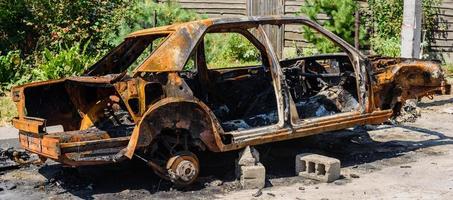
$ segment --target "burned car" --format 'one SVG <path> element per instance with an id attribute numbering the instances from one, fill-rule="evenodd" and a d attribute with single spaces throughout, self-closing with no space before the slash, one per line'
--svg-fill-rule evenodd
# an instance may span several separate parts
<path id="1" fill-rule="evenodd" d="M 20 145 L 28 151 L 38 154 L 43 160 L 49 158 L 69 166 L 91 165 L 118 162 L 137 157 L 145 161 L 158 175 L 181 185 L 191 184 L 197 177 L 201 168 L 196 152 L 223 152 L 236 150 L 249 146 L 293 139 L 365 124 L 379 124 L 398 114 L 406 99 L 420 98 L 438 93 L 449 93 L 450 89 L 444 78 L 444 74 L 438 62 L 412 59 L 373 57 L 366 57 L 343 40 L 309 19 L 298 17 L 269 16 L 263 17 L 209 19 L 142 30 L 132 33 L 119 45 L 80 76 L 27 84 L 13 88 L 12 97 L 17 106 L 19 116 L 12 121 L 19 130 Z M 265 27 L 290 27 L 299 25 L 307 27 L 334 43 L 341 52 L 312 56 L 296 56 L 292 58 L 283 58 L 276 54 L 272 39 L 266 34 Z M 213 67 L 205 53 L 211 49 L 205 38 L 213 34 L 238 34 L 253 46 L 260 55 L 257 62 L 244 66 Z M 129 69 L 138 62 L 136 69 Z"/>

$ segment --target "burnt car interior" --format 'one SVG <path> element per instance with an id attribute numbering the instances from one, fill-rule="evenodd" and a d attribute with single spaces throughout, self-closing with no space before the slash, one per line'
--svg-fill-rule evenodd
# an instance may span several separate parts
<path id="1" fill-rule="evenodd" d="M 202 101 L 211 108 L 221 124 L 222 128 L 227 132 L 232 131 L 238 131 L 271 125 L 278 123 L 277 104 L 270 68 L 269 60 L 264 46 L 246 29 L 211 29 L 205 36 L 196 49 L 194 54 L 196 70 L 198 72 L 191 78 L 186 77 L 186 81 L 196 97 Z M 260 53 L 260 59 L 258 65 L 237 67 L 232 65 L 227 68 L 216 68 L 216 66 L 209 66 L 209 61 L 205 58 L 210 47 L 205 44 L 210 35 L 215 35 L 217 34 L 223 35 L 236 34 L 247 39 Z M 212 37 L 215 39 L 224 37 Z"/>
<path id="2" fill-rule="evenodd" d="M 286 78 L 286 82 L 290 90 L 291 96 L 295 104 L 300 119 L 304 119 L 316 117 L 321 117 L 341 113 L 354 111 L 359 107 L 358 99 L 357 86 L 353 68 L 347 55 L 326 55 L 324 56 L 315 56 L 281 61 L 281 65 L 283 69 Z"/>
<path id="3" fill-rule="evenodd" d="M 281 66 L 284 74 L 286 83 L 289 88 L 291 96 L 296 108 L 299 119 L 307 119 L 317 117 L 322 117 L 341 113 L 350 112 L 358 109 L 359 105 L 358 100 L 358 91 L 354 68 L 347 54 L 341 51 L 334 42 L 330 42 L 333 47 L 331 51 L 336 53 L 319 54 L 317 55 L 312 53 L 308 56 L 303 56 L 304 53 L 300 53 L 288 59 L 284 59 L 280 61 Z M 309 26 L 301 26 L 296 26 L 299 30 L 303 30 Z M 317 33 L 317 37 L 327 39 L 324 35 Z M 311 45 L 305 45 L 303 48 L 309 47 Z M 317 31 L 311 28 L 310 28 L 311 31 Z M 295 26 L 293 23 L 291 26 Z"/>

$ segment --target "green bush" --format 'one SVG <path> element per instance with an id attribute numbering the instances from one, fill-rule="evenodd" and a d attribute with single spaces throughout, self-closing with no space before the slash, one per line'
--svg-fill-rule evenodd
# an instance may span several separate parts
<path id="1" fill-rule="evenodd" d="M 359 9 L 356 1 L 352 0 L 338 0 L 334 1 L 328 0 L 306 0 L 303 6 L 301 6 L 300 13 L 305 15 L 316 22 L 321 24 L 328 30 L 339 36 L 350 44 L 354 43 L 355 12 Z M 339 48 L 332 42 L 326 38 L 316 33 L 308 27 L 303 27 L 303 37 L 316 48 L 320 53 L 329 53 L 338 52 Z M 360 40 L 363 46 L 365 43 L 365 30 L 362 26 L 360 29 Z M 321 23 L 317 16 L 321 13 L 326 14 L 328 19 Z"/>
<path id="2" fill-rule="evenodd" d="M 156 3 L 151 0 L 99 0 L 95 1 L 89 0 L 78 1 L 58 0 L 5 0 L 0 2 L 0 59 L 0 95 L 6 93 L 12 86 L 32 81 L 55 79 L 67 76 L 79 75 L 102 55 L 121 42 L 127 34 L 140 29 L 166 25 L 200 19 L 206 17 L 189 10 L 183 9 L 176 3 L 171 1 L 164 3 Z M 226 45 L 209 47 L 222 52 L 220 57 L 207 56 L 213 58 L 218 63 L 226 61 L 237 63 L 243 63 L 250 62 L 258 57 L 259 53 L 250 45 L 244 43 L 243 38 L 237 37 L 228 37 Z"/>
<path id="3" fill-rule="evenodd" d="M 366 20 L 369 24 L 367 25 L 373 29 L 373 35 L 371 35 L 371 46 L 373 51 L 377 54 L 385 56 L 391 56 L 393 57 L 400 56 L 401 30 L 403 15 L 403 0 L 368 0 L 370 14 L 366 17 L 371 16 L 371 20 Z M 433 0 L 427 1 L 423 1 L 423 26 L 424 38 L 423 47 L 425 52 L 429 52 L 434 39 L 434 32 L 437 30 L 442 30 L 443 24 L 439 20 L 437 14 L 440 12 L 438 8 L 442 0 Z"/>
<path id="4" fill-rule="evenodd" d="M 3 96 L 5 97 L 0 97 L 0 126 L 3 126 L 9 123 L 13 117 L 17 116 L 17 110 L 13 101 L 12 102 L 12 98 L 9 96 Z"/>
<path id="5" fill-rule="evenodd" d="M 111 20 L 110 29 L 106 29 L 103 33 L 103 42 L 108 45 L 114 46 L 120 43 L 126 35 L 137 30 L 159 26 L 169 25 L 175 23 L 187 22 L 203 18 L 205 16 L 200 16 L 194 12 L 180 7 L 177 3 L 170 1 L 163 3 L 156 3 L 151 0 L 133 0 L 131 4 L 117 10 Z M 157 24 L 153 24 L 155 20 Z"/>
<path id="6" fill-rule="evenodd" d="M 102 38 L 100 33 L 109 30 L 111 26 L 111 18 L 119 8 L 127 7 L 129 2 L 122 0 L 82 0 L 78 1 L 62 0 L 5 0 L 0 2 L 0 46 L 2 50 L 8 51 L 20 49 L 25 56 L 32 54 L 37 50 L 39 51 L 45 48 L 52 50 L 58 50 L 58 45 L 61 44 L 71 45 L 76 42 L 91 40 L 93 45 L 92 49 L 94 50 L 96 45 Z"/>
<path id="7" fill-rule="evenodd" d="M 206 47 L 206 55 L 207 63 L 212 67 L 222 68 L 227 67 L 233 67 L 258 64 L 257 62 L 260 58 L 260 53 L 252 43 L 247 39 L 243 36 L 237 33 L 216 33 L 212 34 L 208 34 L 205 38 L 206 42 L 205 49 Z"/>
<path id="8" fill-rule="evenodd" d="M 13 85 L 21 84 L 27 82 L 30 78 L 29 69 L 26 65 L 24 60 L 21 58 L 20 51 L 11 51 L 4 55 L 0 55 L 0 95 L 3 95 L 9 91 Z"/>
<path id="9" fill-rule="evenodd" d="M 76 43 L 71 47 L 59 45 L 58 53 L 55 53 L 46 48 L 42 52 L 42 58 L 41 63 L 39 63 L 37 67 L 33 69 L 33 76 L 34 80 L 42 80 L 57 79 L 68 76 L 74 76 L 79 75 L 83 72 L 92 64 L 97 60 L 99 56 L 93 56 L 89 55 L 87 51 L 87 47 L 89 43 L 88 42 L 82 46 L 81 43 Z"/>

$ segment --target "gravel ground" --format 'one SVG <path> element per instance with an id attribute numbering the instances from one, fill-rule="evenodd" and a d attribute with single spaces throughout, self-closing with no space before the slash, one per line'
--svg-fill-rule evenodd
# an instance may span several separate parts
<path id="1" fill-rule="evenodd" d="M 266 168 L 267 174 L 266 188 L 260 191 L 254 190 L 241 190 L 234 178 L 234 160 L 237 152 L 219 155 L 206 155 L 203 159 L 207 162 L 200 179 L 193 187 L 182 189 L 172 187 L 168 182 L 161 180 L 140 162 L 135 160 L 116 165 L 76 168 L 65 168 L 58 164 L 50 161 L 43 165 L 33 165 L 14 170 L 0 172 L 0 199 L 129 199 L 133 198 L 148 199 L 327 199 L 453 199 L 453 123 L 453 96 L 441 96 L 431 100 L 424 100 L 418 104 L 423 115 L 415 122 L 394 126 L 389 125 L 369 126 L 361 129 L 347 130 L 268 145 L 258 146 L 262 161 Z M 294 176 L 294 155 L 305 152 L 313 152 L 337 158 L 342 161 L 342 176 L 340 180 L 327 184 Z M 0 140 L 0 145 L 10 144 L 12 140 Z M 0 135 L 5 134 L 7 129 L 0 129 Z M 4 135 L 13 135 L 16 133 L 9 133 Z"/>

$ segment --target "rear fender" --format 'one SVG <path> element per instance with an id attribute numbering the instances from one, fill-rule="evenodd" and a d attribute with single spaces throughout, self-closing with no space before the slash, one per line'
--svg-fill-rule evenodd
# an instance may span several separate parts
<path id="1" fill-rule="evenodd" d="M 152 141 L 162 130 L 167 128 L 174 129 L 184 129 L 189 130 L 193 137 L 201 139 L 210 151 L 217 152 L 221 150 L 224 145 L 221 140 L 220 133 L 220 126 L 211 110 L 202 102 L 196 99 L 185 99 L 170 97 L 159 101 L 150 107 L 144 115 L 133 131 L 131 138 L 127 147 L 124 151 L 124 155 L 131 159 L 136 149 L 150 145 Z"/>

